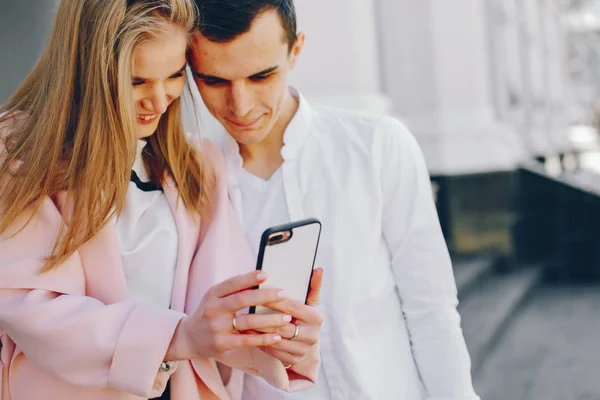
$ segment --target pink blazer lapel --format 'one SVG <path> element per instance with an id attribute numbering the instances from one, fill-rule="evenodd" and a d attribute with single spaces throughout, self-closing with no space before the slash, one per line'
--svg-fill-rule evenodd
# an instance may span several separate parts
<path id="1" fill-rule="evenodd" d="M 128 299 L 127 290 L 123 267 L 119 250 L 115 225 L 111 221 L 97 234 L 89 241 L 81 247 L 78 251 L 85 277 L 86 285 L 86 295 L 96 298 L 106 304 L 110 304 Z M 68 224 L 70 218 L 66 203 L 66 193 L 62 192 L 57 197 L 57 206 Z"/>
<path id="2" fill-rule="evenodd" d="M 171 309 L 183 312 L 185 308 L 188 289 L 188 279 L 190 267 L 198 242 L 198 238 L 200 230 L 200 223 L 199 219 L 193 220 L 189 215 L 180 197 L 173 181 L 171 178 L 167 178 L 166 183 L 163 188 L 165 196 L 170 206 L 176 222 L 178 235 L 178 251 L 174 284 L 171 305 Z"/>
<path id="3" fill-rule="evenodd" d="M 118 245 L 116 229 L 112 220 L 106 227 L 87 243 L 80 248 L 79 252 L 84 271 L 86 278 L 86 289 L 87 295 L 98 299 L 106 304 L 110 304 L 129 299 L 123 267 Z"/>
<path id="4" fill-rule="evenodd" d="M 176 186 L 171 178 L 167 178 L 163 189 L 170 206 L 176 222 L 178 234 L 179 248 L 173 291 L 171 308 L 178 311 L 185 311 L 188 315 L 194 312 L 199 305 L 199 301 L 195 302 L 186 301 L 190 289 L 199 295 L 200 299 L 212 284 L 212 280 L 210 275 L 211 265 L 200 266 L 203 279 L 199 282 L 189 280 L 191 266 L 198 247 L 201 222 L 190 217 L 178 193 Z M 208 359 L 198 359 L 191 362 L 197 375 L 211 392 L 218 397 L 211 397 L 226 400 L 230 398 L 223 384 L 215 362 Z M 205 392 L 205 397 L 210 398 L 211 394 Z"/>
<path id="5" fill-rule="evenodd" d="M 238 274 L 251 271 L 253 267 L 253 260 L 250 249 L 246 241 L 236 215 L 229 200 L 224 172 L 217 169 L 217 186 L 214 191 L 213 206 L 210 220 L 202 223 L 198 244 L 189 273 L 189 291 L 185 310 L 188 314 L 194 312 L 199 305 L 206 291 L 213 285 Z M 231 397 L 223 385 L 214 361 L 202 360 L 193 360 L 192 364 L 198 375 L 202 377 L 207 386 L 221 399 L 230 399 Z"/>

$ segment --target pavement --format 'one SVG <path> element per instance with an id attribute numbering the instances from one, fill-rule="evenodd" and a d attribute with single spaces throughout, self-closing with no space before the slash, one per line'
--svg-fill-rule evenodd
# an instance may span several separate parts
<path id="1" fill-rule="evenodd" d="M 513 319 L 500 339 L 494 345 L 478 373 L 474 377 L 475 387 L 482 400 L 600 400 L 600 286 L 543 286 L 538 288 Z"/>

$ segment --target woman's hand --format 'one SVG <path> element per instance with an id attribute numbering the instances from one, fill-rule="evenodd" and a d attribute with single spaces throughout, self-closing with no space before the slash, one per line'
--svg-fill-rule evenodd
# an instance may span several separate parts
<path id="1" fill-rule="evenodd" d="M 282 304 L 284 297 L 282 291 L 275 289 L 252 289 L 266 280 L 266 275 L 258 270 L 250 273 L 236 276 L 212 287 L 204 296 L 196 312 L 190 316 L 182 319 L 175 333 L 165 359 L 174 361 L 201 358 L 215 358 L 231 349 L 247 347 L 273 346 L 282 341 L 282 336 L 276 331 L 290 325 L 292 318 L 288 313 L 263 315 L 253 314 L 242 314 L 235 317 L 238 311 L 251 306 L 263 306 L 271 303 L 276 304 Z"/>
<path id="2" fill-rule="evenodd" d="M 319 268 L 314 270 L 308 295 L 306 304 L 288 299 L 275 302 L 266 306 L 270 308 L 294 317 L 293 323 L 275 329 L 271 331 L 278 334 L 284 339 L 262 348 L 263 351 L 279 360 L 287 367 L 293 366 L 303 361 L 310 352 L 312 347 L 318 342 L 319 334 L 323 319 L 321 312 L 316 308 L 320 303 L 320 293 L 322 282 L 323 270 Z"/>

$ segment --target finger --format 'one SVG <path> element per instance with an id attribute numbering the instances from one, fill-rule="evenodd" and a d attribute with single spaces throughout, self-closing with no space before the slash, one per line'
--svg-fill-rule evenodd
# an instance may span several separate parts
<path id="1" fill-rule="evenodd" d="M 286 299 L 271 303 L 266 304 L 266 307 L 282 313 L 291 315 L 296 320 L 301 321 L 306 324 L 321 326 L 323 319 L 323 315 L 317 308 L 304 304 L 300 302 L 288 299 Z"/>
<path id="2" fill-rule="evenodd" d="M 275 349 L 271 347 L 265 347 L 260 349 L 261 350 L 275 358 L 281 362 L 285 365 L 291 365 L 293 366 L 298 364 L 303 361 L 303 357 L 294 355 Z"/>
<path id="3" fill-rule="evenodd" d="M 269 348 L 294 356 L 298 357 L 303 358 L 308 354 L 311 349 L 312 345 L 302 342 L 296 341 L 292 341 L 285 339 L 280 341 L 269 346 Z"/>
<path id="4" fill-rule="evenodd" d="M 306 303 L 309 305 L 320 305 L 320 293 L 322 285 L 323 274 L 324 272 L 322 268 L 314 269 L 312 276 L 310 286 L 309 294 L 308 294 Z"/>
<path id="5" fill-rule="evenodd" d="M 295 333 L 296 327 L 298 325 L 291 323 L 293 324 L 288 324 L 284 326 L 275 328 L 260 329 L 256 330 L 256 332 L 265 333 L 274 333 L 278 334 L 283 337 L 281 338 L 288 339 L 289 339 L 293 337 Z M 302 329 L 303 328 L 299 328 L 299 333 Z"/>
<path id="6" fill-rule="evenodd" d="M 305 343 L 311 346 L 317 343 L 319 339 L 320 330 L 320 326 L 299 324 L 297 325 L 298 329 L 298 334 L 293 341 L 297 341 Z M 296 324 L 289 324 L 282 327 L 275 329 L 260 330 L 255 332 L 268 333 L 275 333 L 280 335 L 284 339 L 291 340 L 295 333 L 296 328 Z"/>
<path id="7" fill-rule="evenodd" d="M 320 330 L 320 325 L 311 325 L 299 324 L 295 326 L 291 323 L 290 325 L 282 327 L 278 329 L 274 332 L 280 335 L 284 339 L 296 341 L 306 343 L 310 345 L 314 345 L 319 340 Z M 298 335 L 293 339 L 292 339 L 296 333 L 296 326 L 298 330 Z"/>
<path id="8" fill-rule="evenodd" d="M 286 326 L 286 325 L 290 325 L 292 318 L 290 315 L 274 314 L 241 314 L 236 317 L 236 324 L 238 331 L 258 331 L 266 333 L 277 333 L 277 330 Z"/>
<path id="9" fill-rule="evenodd" d="M 301 361 L 298 357 L 273 349 L 269 347 L 260 348 L 262 351 L 278 360 L 283 364 L 287 366 L 288 365 L 292 365 L 292 366 L 297 364 Z"/>
<path id="10" fill-rule="evenodd" d="M 237 332 L 247 334 L 251 333 L 258 334 L 270 333 L 282 336 L 276 331 L 286 325 L 290 325 L 291 315 L 286 317 L 280 314 L 259 315 L 251 314 L 241 314 L 236 316 L 228 315 L 222 315 L 210 318 L 209 322 L 209 328 L 213 333 L 218 334 Z"/>
<path id="11" fill-rule="evenodd" d="M 253 306 L 261 306 L 270 303 L 280 301 L 285 296 L 282 290 L 278 289 L 253 289 L 249 290 L 246 290 L 229 295 L 216 301 L 215 306 L 220 308 L 222 311 L 233 314 L 240 310 Z"/>
<path id="12" fill-rule="evenodd" d="M 208 291 L 217 297 L 222 298 L 237 292 L 248 289 L 251 289 L 263 283 L 267 278 L 265 273 L 261 271 L 254 271 L 249 273 L 238 275 L 224 281 L 211 287 L 212 288 Z"/>
<path id="13" fill-rule="evenodd" d="M 217 351 L 221 353 L 237 348 L 268 347 L 275 345 L 278 342 L 282 340 L 281 336 L 274 334 L 241 334 L 232 333 L 228 334 L 224 334 L 220 335 L 215 339 Z"/>

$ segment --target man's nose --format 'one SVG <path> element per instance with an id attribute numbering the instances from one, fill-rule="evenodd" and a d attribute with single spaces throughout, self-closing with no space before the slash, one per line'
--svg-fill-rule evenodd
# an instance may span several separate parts
<path id="1" fill-rule="evenodd" d="M 242 83 L 238 84 L 234 84 L 231 86 L 229 98 L 229 107 L 231 111 L 236 117 L 240 118 L 245 116 L 249 114 L 254 107 L 254 101 L 252 95 L 245 84 Z"/>

